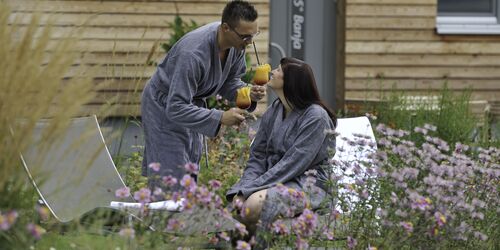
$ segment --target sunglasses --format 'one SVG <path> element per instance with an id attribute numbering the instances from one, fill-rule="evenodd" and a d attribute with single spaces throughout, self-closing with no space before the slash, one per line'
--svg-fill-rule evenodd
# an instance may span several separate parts
<path id="1" fill-rule="evenodd" d="M 238 35 L 239 38 L 245 42 L 249 42 L 255 37 L 260 34 L 260 31 L 258 31 L 254 34 L 241 34 L 235 30 L 235 29 L 228 25 L 228 26 L 234 33 Z"/>

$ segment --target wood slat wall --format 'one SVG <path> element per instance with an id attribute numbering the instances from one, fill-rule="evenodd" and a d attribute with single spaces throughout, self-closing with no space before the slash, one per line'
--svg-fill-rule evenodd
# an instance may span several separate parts
<path id="1" fill-rule="evenodd" d="M 427 91 L 440 91 L 446 82 L 450 89 L 458 91 L 468 89 L 472 89 L 472 99 L 492 101 L 500 99 L 500 35 L 440 35 L 435 32 L 437 7 L 437 0 L 347 0 L 346 23 L 346 66 L 345 77 L 346 99 L 369 98 L 379 98 L 390 93 L 394 89 L 416 95 L 430 93 Z"/>
<path id="2" fill-rule="evenodd" d="M 67 36 L 76 36 L 78 39 L 73 48 L 78 57 L 65 77 L 77 77 L 82 71 L 87 72 L 95 76 L 95 90 L 97 94 L 96 98 L 83 109 L 82 115 L 95 112 L 103 105 L 113 104 L 112 116 L 135 116 L 140 115 L 140 95 L 145 83 L 154 71 L 156 67 L 144 65 L 153 47 L 157 48 L 150 58 L 158 63 L 165 55 L 159 44 L 169 39 L 171 30 L 167 27 L 167 23 L 172 21 L 177 13 L 186 21 L 193 20 L 200 25 L 219 20 L 223 8 L 228 0 L 178 0 L 174 1 L 158 0 L 143 0 L 139 1 L 129 0 L 73 0 L 69 1 L 61 0 L 0 0 L 8 5 L 13 10 L 8 22 L 18 27 L 15 37 L 20 38 L 26 29 L 26 25 L 36 13 L 40 16 L 41 26 L 52 24 L 52 41 L 46 52 L 49 57 L 53 46 L 57 46 L 58 40 Z M 268 59 L 268 41 L 269 13 L 268 0 L 250 0 L 258 10 L 261 33 L 255 40 L 260 59 Z M 256 57 L 252 48 L 248 50 L 252 59 L 252 63 L 256 65 Z"/>

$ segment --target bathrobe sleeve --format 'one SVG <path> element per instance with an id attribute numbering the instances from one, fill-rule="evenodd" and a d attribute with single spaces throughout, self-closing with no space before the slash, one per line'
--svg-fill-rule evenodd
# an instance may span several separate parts
<path id="1" fill-rule="evenodd" d="M 193 104 L 193 98 L 196 94 L 198 89 L 198 85 L 204 74 L 208 73 L 204 67 L 200 59 L 193 53 L 187 53 L 174 57 L 171 63 L 177 64 L 171 76 L 170 84 L 170 89 L 166 103 L 166 114 L 172 121 L 178 125 L 208 136 L 216 136 L 223 111 L 199 107 Z"/>

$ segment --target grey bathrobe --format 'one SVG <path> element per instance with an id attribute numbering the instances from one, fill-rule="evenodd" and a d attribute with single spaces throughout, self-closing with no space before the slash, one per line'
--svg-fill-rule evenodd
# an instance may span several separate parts
<path id="1" fill-rule="evenodd" d="M 213 136 L 217 135 L 219 129 L 223 111 L 205 108 L 205 98 L 218 94 L 231 101 L 235 100 L 237 89 L 246 85 L 240 79 L 245 73 L 246 69 L 244 52 L 231 47 L 223 66 L 220 60 L 217 39 L 217 33 L 220 22 L 205 25 L 187 34 L 174 45 L 160 64 L 143 91 L 141 107 L 142 123 L 145 135 L 145 144 L 143 166 L 143 174 L 149 177 L 150 187 L 161 186 L 160 177 L 170 175 L 180 180 L 185 173 L 183 166 L 188 162 L 199 163 L 202 151 L 202 135 Z M 148 167 L 149 163 L 159 162 L 161 166 L 159 173 Z M 255 108 L 254 102 L 250 110 Z"/>
<path id="2" fill-rule="evenodd" d="M 324 130 L 335 130 L 334 125 L 327 113 L 321 106 L 314 104 L 304 110 L 294 110 L 283 120 L 283 105 L 277 99 L 268 109 L 263 116 L 258 132 L 252 145 L 248 162 L 240 181 L 233 186 L 227 193 L 227 199 L 232 200 L 235 195 L 243 195 L 245 199 L 255 192 L 264 189 L 268 189 L 261 216 L 262 227 L 269 226 L 278 214 L 286 212 L 286 204 L 281 199 L 275 186 L 279 183 L 299 191 L 304 191 L 313 209 L 318 207 L 326 196 L 325 183 L 327 175 L 321 165 L 327 163 L 329 157 L 334 157 L 329 154 L 329 149 L 335 150 L 335 138 L 326 134 Z M 305 184 L 306 180 L 305 171 L 316 169 L 316 184 L 311 191 Z M 302 211 L 294 211 L 298 213 Z"/>

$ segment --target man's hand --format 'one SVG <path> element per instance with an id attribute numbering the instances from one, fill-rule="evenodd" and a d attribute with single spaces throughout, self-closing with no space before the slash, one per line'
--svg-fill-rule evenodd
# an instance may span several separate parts
<path id="1" fill-rule="evenodd" d="M 263 98 L 266 94 L 266 87 L 264 86 L 254 85 L 251 87 L 250 96 L 252 101 L 256 102 Z"/>
<path id="2" fill-rule="evenodd" d="M 244 114 L 246 111 L 236 108 L 232 108 L 229 110 L 224 112 L 222 116 L 221 123 L 222 124 L 227 126 L 238 125 L 243 121 L 245 120 L 245 117 L 241 114 Z"/>

